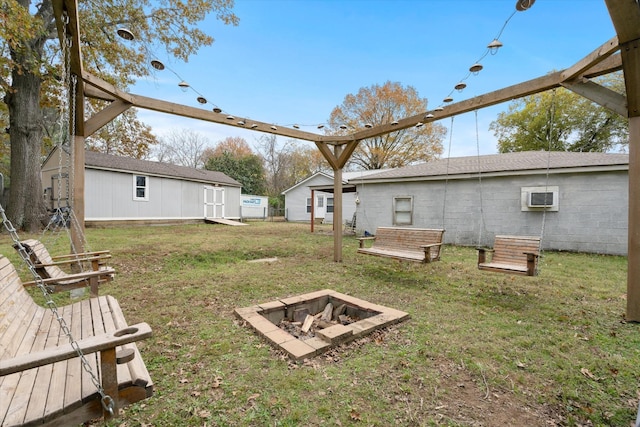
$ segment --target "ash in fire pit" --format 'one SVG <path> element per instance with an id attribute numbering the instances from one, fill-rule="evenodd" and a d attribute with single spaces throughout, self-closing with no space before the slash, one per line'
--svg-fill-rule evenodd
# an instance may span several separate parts
<path id="1" fill-rule="evenodd" d="M 408 319 L 409 315 L 404 312 L 375 304 L 330 290 L 324 290 L 273 301 L 249 307 L 235 309 L 236 314 L 272 344 L 285 352 L 293 359 L 299 360 L 317 355 L 332 347 L 365 335 L 376 329 Z"/>

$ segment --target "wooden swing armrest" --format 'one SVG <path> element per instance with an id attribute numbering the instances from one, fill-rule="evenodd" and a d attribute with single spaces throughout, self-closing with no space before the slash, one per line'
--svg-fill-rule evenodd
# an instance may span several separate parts
<path id="1" fill-rule="evenodd" d="M 432 244 L 420 245 L 420 247 L 426 249 L 437 246 L 441 246 L 443 244 L 441 243 L 434 243 Z"/>
<path id="2" fill-rule="evenodd" d="M 44 264 L 38 263 L 35 264 L 35 267 L 43 267 L 64 265 L 68 265 L 76 263 L 85 262 L 98 262 L 105 259 L 111 258 L 111 254 L 107 256 L 88 257 L 80 258 L 82 257 L 77 257 L 66 259 L 57 260 L 53 257 L 54 262 Z"/>
<path id="3" fill-rule="evenodd" d="M 110 250 L 105 250 L 103 251 L 86 252 L 75 254 L 68 254 L 52 256 L 51 259 L 55 261 L 60 260 L 68 259 L 70 258 L 74 260 L 84 258 L 94 259 L 111 258 Z"/>
<path id="4" fill-rule="evenodd" d="M 486 252 L 494 252 L 494 249 L 491 248 L 477 247 L 476 248 L 477 251 Z"/>
<path id="5" fill-rule="evenodd" d="M 364 241 L 367 240 L 374 240 L 377 238 L 374 236 L 370 236 L 372 237 L 360 237 L 358 238 L 359 242 L 359 247 L 362 248 L 364 247 Z"/>
<path id="6" fill-rule="evenodd" d="M 70 343 L 31 353 L 25 354 L 14 357 L 10 359 L 0 360 L 0 377 L 53 363 L 78 357 L 76 349 Z M 83 354 L 89 354 L 114 349 L 115 347 L 145 339 L 152 335 L 151 327 L 146 323 L 141 323 L 109 333 L 90 337 L 77 341 L 78 347 L 82 350 Z"/>
<path id="7" fill-rule="evenodd" d="M 89 279 L 95 277 L 111 276 L 115 274 L 115 269 L 108 267 L 100 270 L 98 270 L 66 275 L 62 278 L 45 278 L 41 279 L 43 284 L 56 283 L 60 282 L 61 280 L 65 281 L 69 281 L 85 279 Z M 34 286 L 39 282 L 34 280 L 34 281 L 23 282 L 23 286 L 28 287 Z"/>

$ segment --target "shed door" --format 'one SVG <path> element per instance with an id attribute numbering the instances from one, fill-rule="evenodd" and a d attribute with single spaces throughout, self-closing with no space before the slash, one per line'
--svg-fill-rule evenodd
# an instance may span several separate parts
<path id="1" fill-rule="evenodd" d="M 224 188 L 218 187 L 204 186 L 204 214 L 205 218 L 225 218 L 224 203 Z"/>

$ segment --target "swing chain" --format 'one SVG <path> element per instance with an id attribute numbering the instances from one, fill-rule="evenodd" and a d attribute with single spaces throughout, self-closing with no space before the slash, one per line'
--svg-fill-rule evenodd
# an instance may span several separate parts
<path id="1" fill-rule="evenodd" d="M 6 215 L 4 208 L 0 204 L 0 214 L 4 226 L 10 235 L 12 240 L 22 259 L 26 264 L 34 279 L 38 288 L 42 293 L 45 299 L 45 305 L 49 307 L 54 316 L 59 323 L 63 333 L 68 339 L 70 344 L 77 354 L 81 362 L 83 368 L 89 375 L 101 398 L 101 403 L 104 409 L 111 415 L 113 415 L 115 406 L 114 401 L 110 396 L 106 394 L 102 385 L 93 370 L 78 343 L 73 337 L 70 329 L 65 319 L 59 313 L 57 305 L 53 300 L 46 285 L 43 280 L 37 272 L 33 263 L 27 252 L 26 248 L 22 244 L 15 228 Z"/>

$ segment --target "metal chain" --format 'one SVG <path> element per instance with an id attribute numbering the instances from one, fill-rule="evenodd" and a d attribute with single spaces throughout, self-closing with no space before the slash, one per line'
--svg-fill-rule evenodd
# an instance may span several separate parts
<path id="1" fill-rule="evenodd" d="M 547 209 L 547 200 L 549 181 L 550 169 L 552 141 L 554 129 L 555 117 L 556 90 L 553 88 L 552 93 L 551 104 L 549 114 L 550 114 L 549 123 L 549 129 L 548 145 L 547 149 L 548 153 L 546 170 L 545 191 L 545 206 L 543 210 L 541 225 L 539 251 L 539 261 L 536 265 L 535 275 L 539 274 L 541 261 L 544 259 L 543 248 L 543 240 L 545 229 Z"/>
<path id="2" fill-rule="evenodd" d="M 77 354 L 81 361 L 82 367 L 90 376 L 93 383 L 101 397 L 101 402 L 104 409 L 113 415 L 114 411 L 115 403 L 111 396 L 106 394 L 103 387 L 85 356 L 77 341 L 75 340 L 65 319 L 59 313 L 57 305 L 53 300 L 46 285 L 43 280 L 37 272 L 34 265 L 29 256 L 26 249 L 20 240 L 16 230 L 13 225 L 7 217 L 4 209 L 0 203 L 0 213 L 4 227 L 8 231 L 19 254 L 33 276 L 37 286 L 42 293 L 46 301 L 46 304 L 52 312 L 59 324 L 62 331 Z"/>
<path id="3" fill-rule="evenodd" d="M 442 216 L 442 228 L 446 230 L 445 222 L 446 214 L 447 192 L 448 183 L 449 179 L 449 165 L 450 161 L 453 132 L 454 116 L 451 116 L 450 133 L 449 143 L 447 156 L 446 163 L 446 169 L 445 178 L 443 199 Z"/>
<path id="4" fill-rule="evenodd" d="M 482 171 L 481 166 L 480 143 L 478 125 L 478 112 L 479 111 L 475 110 L 475 119 L 476 141 L 477 154 L 478 176 L 478 186 L 480 209 L 480 219 L 478 239 L 478 247 L 482 246 L 483 232 L 485 228 L 484 213 L 483 204 Z"/>

